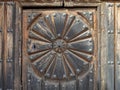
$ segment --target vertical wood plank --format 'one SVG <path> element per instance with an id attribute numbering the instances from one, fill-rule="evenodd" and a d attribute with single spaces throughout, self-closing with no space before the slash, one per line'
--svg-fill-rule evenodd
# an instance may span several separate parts
<path id="1" fill-rule="evenodd" d="M 7 89 L 13 89 L 14 74 L 13 71 L 14 66 L 13 61 L 13 35 L 15 23 L 14 18 L 14 5 L 16 5 L 12 2 L 7 2 L 7 7 L 6 5 L 7 11 L 7 48 L 6 46 L 7 50 L 7 53 L 6 51 L 7 55 L 7 59 L 6 70 L 7 78 L 6 76 L 7 84 L 6 82 Z"/>
<path id="2" fill-rule="evenodd" d="M 2 48 L 3 54 L 2 58 L 3 56 L 3 73 L 2 71 L 3 75 L 3 90 L 6 90 L 7 88 L 6 83 L 7 85 L 7 81 L 6 77 L 7 79 L 6 68 L 7 54 L 7 47 L 6 49 L 7 45 L 7 3 L 4 3 L 4 24 L 3 37 L 3 47 Z"/>
<path id="3" fill-rule="evenodd" d="M 63 82 L 60 83 L 60 87 L 61 89 L 59 90 L 77 90 L 76 81 L 75 79 L 75 81 L 71 81 Z"/>
<path id="4" fill-rule="evenodd" d="M 15 2 L 14 9 L 14 13 L 13 11 L 14 17 L 13 19 L 15 19 L 15 26 L 13 26 L 14 28 L 14 40 L 13 38 L 14 46 L 13 48 L 14 52 L 13 50 L 14 64 L 14 90 L 21 90 L 21 86 L 22 88 L 21 84 L 21 80 L 22 82 L 21 77 L 21 48 L 22 50 L 21 45 L 22 41 L 21 40 L 21 35 L 22 37 L 21 31 L 22 33 L 21 28 L 21 16 L 22 18 L 21 8 L 20 4 L 17 2 Z"/>
<path id="5" fill-rule="evenodd" d="M 120 3 L 116 3 L 115 6 L 115 17 L 116 15 L 115 22 L 116 27 L 115 25 L 116 29 L 115 27 L 116 33 L 115 32 L 116 37 L 114 38 L 116 38 L 115 45 L 116 43 L 116 47 L 115 51 L 116 49 L 115 58 L 115 63 L 116 61 L 115 66 L 115 90 L 119 90 L 120 88 L 120 20 L 119 22 L 120 18 Z"/>
<path id="6" fill-rule="evenodd" d="M 101 34 L 101 90 L 114 90 L 114 4 L 112 3 L 105 3 L 102 5 L 101 14 L 102 18 L 101 21 L 101 29 L 102 27 Z"/>
<path id="7" fill-rule="evenodd" d="M 3 17 L 4 15 L 3 8 L 4 10 L 3 3 L 0 3 L 0 13 L 1 11 L 0 18 L 0 90 L 4 89 L 3 88 L 3 77 L 2 68 L 3 70 L 2 65 L 3 61 L 2 56 L 2 44 L 3 46 L 2 42 L 3 38 L 2 39 L 3 35 L 2 32 L 3 34 Z"/>

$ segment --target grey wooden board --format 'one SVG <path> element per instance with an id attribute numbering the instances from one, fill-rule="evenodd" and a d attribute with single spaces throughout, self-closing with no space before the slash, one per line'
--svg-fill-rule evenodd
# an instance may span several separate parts
<path id="1" fill-rule="evenodd" d="M 94 88 L 94 70 L 92 69 L 87 76 L 82 79 L 79 79 L 79 86 L 78 90 L 80 89 L 81 90 L 94 90 L 95 86 Z"/>
<path id="2" fill-rule="evenodd" d="M 0 89 L 2 89 L 3 85 L 3 76 L 2 69 L 3 65 L 1 64 L 3 63 L 2 59 L 3 61 L 2 56 L 2 44 L 3 46 L 2 41 L 3 43 L 2 37 L 3 37 L 2 33 L 3 29 L 3 24 L 2 26 L 3 22 L 3 15 L 4 17 L 3 12 L 3 3 L 0 3 L 0 13 L 1 11 L 0 18 Z"/>
<path id="3" fill-rule="evenodd" d="M 115 45 L 116 43 L 116 50 L 115 48 L 116 52 L 116 56 L 115 54 L 116 57 L 115 60 L 116 58 L 115 63 L 115 90 L 119 90 L 120 88 L 120 20 L 119 22 L 120 16 L 120 3 L 116 3 L 115 6 L 115 13 L 116 17 L 115 21 L 116 25 L 116 40 Z"/>
<path id="4" fill-rule="evenodd" d="M 106 89 L 109 90 L 114 90 L 114 65 L 108 65 L 107 68 L 107 74 L 106 72 L 107 80 L 107 85 Z"/>
<path id="5" fill-rule="evenodd" d="M 107 61 L 108 65 L 107 63 L 107 69 L 106 67 L 107 71 L 107 75 L 106 73 L 107 77 L 106 75 L 107 83 L 107 90 L 114 90 L 114 29 L 115 31 L 114 24 L 114 16 L 115 18 L 114 13 L 114 4 L 110 3 L 108 3 L 107 5 L 106 3 L 107 9 L 106 10 L 110 12 L 106 12 L 107 16 L 107 23 L 106 21 L 107 25 L 106 27 L 107 31 Z"/>
<path id="6" fill-rule="evenodd" d="M 112 3 L 104 3 L 103 5 L 102 3 L 101 13 L 102 17 L 101 22 L 101 30 L 102 28 L 101 33 L 101 90 L 114 90 L 114 33 L 113 35 L 114 29 L 114 20 L 113 22 L 114 14 L 114 4 Z"/>
<path id="7" fill-rule="evenodd" d="M 69 82 L 65 82 L 63 83 L 61 82 L 60 86 L 61 90 L 77 90 L 76 85 L 76 81 L 67 81 Z"/>
<path id="8" fill-rule="evenodd" d="M 41 83 L 42 81 L 41 80 L 36 78 L 32 73 L 28 73 L 28 79 L 27 83 L 28 81 L 28 85 L 27 89 L 30 90 L 42 90 L 41 87 Z"/>

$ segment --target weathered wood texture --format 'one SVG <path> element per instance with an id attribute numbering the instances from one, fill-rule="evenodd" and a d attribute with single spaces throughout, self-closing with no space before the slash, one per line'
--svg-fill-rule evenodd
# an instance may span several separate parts
<path id="1" fill-rule="evenodd" d="M 80 8 L 78 9 L 35 9 L 37 10 L 27 9 L 23 10 L 23 22 L 22 33 L 23 37 L 22 42 L 22 76 L 23 90 L 32 90 L 33 88 L 36 90 L 80 90 L 78 89 L 85 90 L 96 90 L 97 88 L 96 83 L 97 85 L 97 47 L 97 30 L 96 23 L 97 25 L 96 18 L 96 8 L 91 8 L 85 9 L 87 8 L 82 9 Z M 63 29 L 64 30 L 69 30 L 67 35 L 66 33 L 65 36 L 69 35 L 68 40 L 72 36 L 70 32 L 74 35 L 78 35 L 77 32 L 81 33 L 81 37 L 78 36 L 77 42 L 80 38 L 82 44 L 82 40 L 85 41 L 88 39 L 93 39 L 94 43 L 94 48 L 91 47 L 91 43 L 90 42 L 84 46 L 84 47 L 88 46 L 88 47 L 84 49 L 84 48 L 81 50 L 87 50 L 90 56 L 92 54 L 93 59 L 93 61 L 90 65 L 87 61 L 78 65 L 79 61 L 76 63 L 74 60 L 76 61 L 80 59 L 73 55 L 75 54 L 70 54 L 72 57 L 65 60 L 73 65 L 74 69 L 74 73 L 70 71 L 70 72 L 66 72 L 65 74 L 66 76 L 65 79 L 62 74 L 63 73 L 59 73 L 61 68 L 62 70 L 62 66 L 60 68 L 59 65 L 61 63 L 56 63 L 59 61 L 59 57 L 57 60 L 56 58 L 56 62 L 52 63 L 53 61 L 47 64 L 42 62 L 48 61 L 49 53 L 52 54 L 51 53 L 51 48 L 53 52 L 55 51 L 51 47 L 50 51 L 45 54 L 42 55 L 42 57 L 39 55 L 43 53 L 44 50 L 44 53 L 47 47 L 49 49 L 50 44 L 46 45 L 46 42 L 43 41 L 46 39 L 51 40 L 53 38 L 48 36 L 50 35 L 51 27 L 54 31 L 54 27 L 57 33 L 59 29 L 61 24 L 60 22 L 58 25 L 59 19 L 61 23 L 62 21 L 63 23 L 65 19 L 65 25 L 66 29 Z M 58 76 L 58 78 L 54 77 L 53 77 L 55 73 L 56 76 L 58 72 L 60 77 L 64 78 L 62 81 Z M 79 70 L 79 65 L 80 67 L 81 72 L 77 77 L 77 72 L 75 70 Z M 90 32 L 85 31 L 79 32 L 84 29 L 84 27 L 88 27 L 90 29 L 86 29 Z M 71 79 L 69 74 L 76 76 L 76 78 L 72 80 Z M 68 25 L 71 21 L 73 26 L 69 26 L 67 28 L 67 23 Z M 66 65 L 62 65 L 67 69 L 68 65 L 64 63 Z M 94 53 L 90 53 L 91 49 L 95 50 L 94 51 Z M 76 30 L 78 29 L 75 34 L 72 30 Z M 57 67 L 59 71 L 54 71 Z M 74 19 L 73 17 L 75 14 L 76 18 Z M 53 40 L 51 44 L 55 44 Z M 59 33 L 61 33 L 62 32 L 61 28 Z M 61 52 L 57 53 L 57 51 L 54 53 L 59 54 Z M 86 22 L 83 25 L 82 22 Z M 90 37 L 89 34 L 93 34 Z M 60 61 L 62 61 L 65 59 L 61 59 Z M 45 37 L 49 37 L 50 38 L 49 39 L 47 38 Z M 66 51 L 68 50 L 65 51 L 69 54 L 70 53 Z M 83 69 L 85 71 L 82 71 L 82 67 Z M 48 74 L 51 76 L 46 76 Z M 81 28 L 76 28 L 76 27 L 80 27 Z M 90 44 L 90 49 L 86 49 L 89 48 Z M 71 69 L 69 68 L 68 68 L 69 71 Z M 82 24 L 78 24 L 78 22 L 80 23 Z M 87 72 L 87 73 L 83 73 L 87 71 Z M 68 73 L 68 75 L 66 75 L 66 73 Z M 68 16 L 65 18 L 63 17 Z M 75 47 L 78 48 L 79 50 L 79 47 Z M 46 73 L 41 72 L 43 71 Z M 69 27 L 71 28 L 67 29 Z M 60 15 L 58 14 L 61 13 Z M 74 26 L 75 23 L 75 28 Z M 84 58 L 83 61 L 85 60 Z M 42 71 L 41 70 L 43 67 Z M 88 71 L 87 70 L 89 67 Z"/>
<path id="2" fill-rule="evenodd" d="M 116 30 L 115 34 L 116 40 L 115 44 L 116 46 L 115 50 L 116 54 L 115 59 L 115 90 L 119 90 L 120 88 L 120 20 L 119 22 L 120 18 L 120 3 L 116 3 L 115 6 L 115 17 L 116 15 L 115 22 L 116 27 L 115 25 L 116 28 L 114 29 Z"/>
<path id="3" fill-rule="evenodd" d="M 114 24 L 114 4 L 112 3 L 104 3 L 103 5 L 102 3 L 101 14 L 101 90 L 114 90 L 114 29 L 115 31 Z"/>
<path id="4" fill-rule="evenodd" d="M 13 2 L 2 2 L 4 3 L 0 3 L 0 13 L 1 11 L 0 20 L 0 89 L 4 90 L 11 89 L 9 90 L 14 89 L 14 84 L 17 84 L 17 86 L 18 87 L 20 88 L 20 84 L 18 85 L 17 83 L 18 83 L 18 78 L 20 83 L 20 78 L 19 80 L 18 73 L 20 77 L 20 70 L 19 70 L 20 68 L 18 63 L 17 63 L 19 59 L 17 56 L 19 53 L 20 55 L 19 50 L 16 50 L 16 48 L 19 49 L 18 46 L 19 42 L 18 44 L 19 39 L 18 41 L 17 39 L 18 37 L 15 37 L 17 29 L 15 28 L 19 28 L 19 27 L 16 22 L 17 22 L 16 19 L 16 4 Z M 20 15 L 17 15 L 17 19 L 19 19 L 18 21 L 20 21 L 19 17 L 18 16 Z M 15 89 L 15 90 L 19 90 L 20 89 Z M 16 80 L 16 76 L 17 77 L 17 81 Z M 17 40 L 17 42 L 15 42 L 16 40 Z M 18 36 L 18 32 L 17 35 Z M 14 66 L 15 64 L 15 68 Z M 14 81 L 15 81 L 16 81 L 15 83 Z"/>
<path id="5" fill-rule="evenodd" d="M 6 3 L 1 2 L 0 5 L 0 59 L 0 90 L 22 90 L 75 90 L 119 90 L 120 88 L 120 55 L 120 46 L 119 42 L 120 36 L 119 37 L 120 31 L 120 21 L 119 23 L 120 15 L 120 4 L 118 3 L 114 4 L 114 3 L 98 3 L 100 2 L 100 0 L 90 0 L 92 1 L 86 0 L 80 0 L 82 1 L 76 0 L 77 1 L 69 0 L 65 0 L 63 5 L 63 1 L 47 1 L 47 0 L 44 2 L 37 0 L 35 2 L 31 0 L 31 1 L 25 0 L 27 1 L 21 1 L 23 6 L 64 6 L 79 6 L 83 8 L 75 8 L 77 9 L 70 11 L 74 13 L 73 14 L 78 15 L 75 12 L 76 10 L 81 12 L 83 11 L 87 13 L 88 14 L 83 13 L 82 17 L 85 17 L 88 22 L 92 23 L 91 25 L 93 28 L 93 32 L 91 33 L 95 36 L 93 38 L 96 43 L 95 44 L 94 60 L 95 60 L 93 68 L 91 70 L 86 77 L 82 78 L 76 78 L 76 80 L 71 81 L 69 80 L 65 82 L 61 81 L 49 81 L 44 78 L 41 78 L 37 76 L 37 71 L 33 71 L 33 67 L 30 62 L 28 57 L 27 50 L 27 43 L 28 36 L 27 38 L 28 33 L 27 28 L 34 17 L 34 16 L 38 14 L 38 15 L 42 12 L 48 11 L 48 8 L 44 9 L 38 9 L 34 11 L 31 7 L 25 8 L 25 10 L 20 7 L 22 5 L 18 2 L 4 2 Z M 49 11 L 55 12 L 55 11 L 59 12 L 63 11 L 68 13 L 69 9 L 65 8 L 60 11 L 56 9 L 49 9 Z M 93 11 L 93 17 L 92 19 L 88 17 L 89 11 Z M 81 3 L 79 2 L 94 2 L 92 3 Z M 101 6 L 101 10 L 95 9 L 99 7 Z M 31 14 L 33 14 L 32 19 L 31 18 Z M 22 11 L 20 10 L 23 10 L 23 14 L 22 16 Z M 27 12 L 27 9 L 31 9 L 29 10 Z M 21 22 L 21 18 L 22 20 L 24 22 Z M 98 86 L 96 85 L 98 82 Z M 44 14 L 47 15 L 48 13 Z M 22 74 L 21 72 L 22 69 Z"/>
<path id="6" fill-rule="evenodd" d="M 2 55 L 4 54 L 2 54 L 3 48 L 2 50 L 3 44 L 3 32 L 4 28 L 3 30 L 4 26 L 3 28 L 4 22 L 3 23 L 4 19 L 3 21 L 4 15 L 4 7 L 3 3 L 0 3 L 0 13 L 1 11 L 0 20 L 0 89 L 4 88 L 3 87 L 3 59 Z"/>

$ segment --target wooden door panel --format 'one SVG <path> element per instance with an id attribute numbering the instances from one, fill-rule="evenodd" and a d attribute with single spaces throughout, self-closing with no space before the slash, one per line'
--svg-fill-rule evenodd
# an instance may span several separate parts
<path id="1" fill-rule="evenodd" d="M 59 90 L 60 88 L 63 90 L 77 90 L 77 88 L 80 88 L 86 90 L 95 90 L 96 85 L 95 85 L 94 81 L 96 80 L 95 75 L 96 77 L 94 70 L 95 70 L 97 65 L 93 62 L 97 61 L 96 58 L 97 45 L 96 22 L 96 10 L 94 9 L 83 9 L 85 10 L 77 9 L 57 9 L 59 10 L 53 9 L 48 10 L 42 9 L 44 10 L 41 9 L 37 10 L 24 10 L 23 13 L 23 40 L 22 51 L 23 55 L 22 60 L 22 73 L 23 79 L 22 77 L 23 86 L 24 90 L 33 90 L 34 87 L 37 90 L 39 89 L 44 90 Z M 89 87 L 85 87 L 85 86 L 81 84 L 87 84 L 88 86 Z"/>

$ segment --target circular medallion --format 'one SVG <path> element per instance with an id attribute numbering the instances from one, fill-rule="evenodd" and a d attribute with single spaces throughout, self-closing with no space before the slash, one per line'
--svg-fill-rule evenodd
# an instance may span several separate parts
<path id="1" fill-rule="evenodd" d="M 93 58 L 94 45 L 92 37 L 92 32 L 90 27 L 86 22 L 84 18 L 78 16 L 70 15 L 66 13 L 55 13 L 48 15 L 38 18 L 34 24 L 31 27 L 29 31 L 28 40 L 27 45 L 28 45 L 27 49 L 28 51 L 28 55 L 34 69 L 34 70 L 38 72 L 40 77 L 43 77 L 47 79 L 54 80 L 73 80 L 79 77 L 85 76 L 87 72 L 89 72 L 91 66 L 93 65 L 91 63 L 93 60 L 92 56 Z"/>

